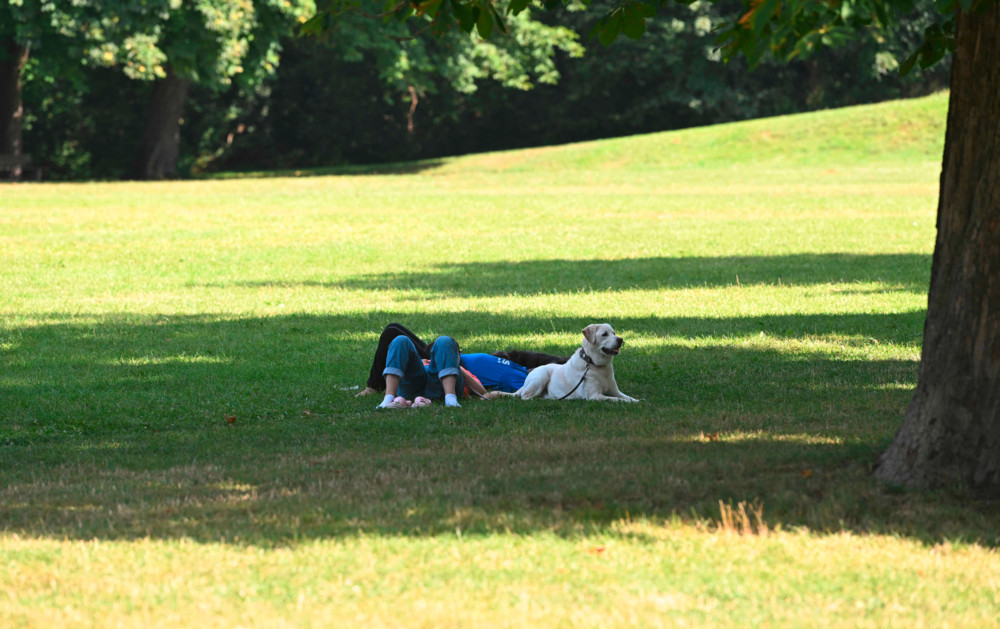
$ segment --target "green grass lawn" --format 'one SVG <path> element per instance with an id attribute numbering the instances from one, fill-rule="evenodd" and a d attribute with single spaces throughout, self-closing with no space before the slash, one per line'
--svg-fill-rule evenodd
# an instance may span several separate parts
<path id="1" fill-rule="evenodd" d="M 947 97 L 926 99 L 582 144 L 341 171 L 247 174 L 190 182 L 0 185 L 0 626 L 324 627 L 362 624 L 382 626 L 1000 626 L 1000 505 L 955 492 L 907 493 L 874 484 L 870 468 L 901 422 L 915 383 L 928 285 Z M 364 384 L 378 332 L 395 320 L 428 337 L 453 334 L 468 352 L 520 347 L 569 354 L 587 323 L 609 321 L 627 341 L 615 367 L 620 389 L 643 401 L 635 405 L 507 400 L 464 402 L 463 408 L 375 412 L 376 399 L 352 396 Z"/>

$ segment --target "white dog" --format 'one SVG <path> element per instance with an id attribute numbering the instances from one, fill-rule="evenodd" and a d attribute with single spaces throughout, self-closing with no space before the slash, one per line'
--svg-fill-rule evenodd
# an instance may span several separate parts
<path id="1" fill-rule="evenodd" d="M 519 390 L 511 394 L 526 399 L 541 397 L 545 399 L 578 399 L 635 402 L 639 401 L 622 393 L 616 384 L 612 363 L 613 357 L 619 353 L 623 341 L 609 324 L 592 324 L 584 328 L 582 345 L 565 364 L 547 364 L 534 369 L 528 374 L 524 384 Z"/>

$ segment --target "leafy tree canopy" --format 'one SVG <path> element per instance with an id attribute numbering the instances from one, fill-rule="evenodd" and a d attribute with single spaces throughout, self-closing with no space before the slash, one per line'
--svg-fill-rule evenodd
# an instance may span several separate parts
<path id="1" fill-rule="evenodd" d="M 278 61 L 278 39 L 294 24 L 305 22 L 316 11 L 315 0 L 146 0 L 139 2 L 124 0 L 76 0 L 69 2 L 45 0 L 0 0 L 0 37 L 31 47 L 33 56 L 46 60 L 67 60 L 93 67 L 115 67 L 131 79 L 150 80 L 166 77 L 166 65 L 170 64 L 174 72 L 197 83 L 222 88 L 235 81 L 253 85 L 273 71 Z"/>
<path id="2" fill-rule="evenodd" d="M 721 26 L 717 42 L 724 59 L 743 53 L 753 67 L 768 53 L 787 60 L 807 56 L 821 46 L 839 44 L 852 37 L 860 30 L 870 28 L 887 29 L 898 17 L 916 9 L 917 0 L 742 0 L 743 9 L 737 20 Z M 527 10 L 533 0 L 386 0 L 380 12 L 372 13 L 372 7 L 380 4 L 374 0 L 318 0 L 318 13 L 303 26 L 306 32 L 323 32 L 345 14 L 361 14 L 380 17 L 386 22 L 415 20 L 424 24 L 424 28 L 440 35 L 454 29 L 470 32 L 475 29 L 484 39 L 496 32 L 507 32 L 509 19 Z M 686 0 L 618 0 L 593 26 L 589 34 L 608 46 L 621 35 L 637 39 L 645 34 L 648 20 L 655 17 L 664 6 L 676 2 L 691 4 Z M 927 67 L 941 59 L 954 45 L 954 16 L 958 7 L 968 10 L 976 4 L 994 0 L 934 0 L 934 5 L 940 15 L 927 29 L 923 43 L 900 67 L 904 74 L 916 64 Z M 588 9 L 594 0 L 541 0 L 540 4 L 550 9 L 562 6 Z"/>
<path id="3" fill-rule="evenodd" d="M 307 34 L 322 35 L 321 40 L 346 61 L 359 61 L 366 55 L 374 56 L 383 82 L 402 93 L 414 88 L 418 93 L 433 92 L 441 78 L 461 93 L 473 93 L 478 80 L 491 79 L 506 87 L 524 90 L 532 88 L 536 83 L 555 84 L 560 76 L 555 61 L 556 50 L 577 58 L 583 55 L 583 49 L 573 31 L 561 26 L 550 26 L 533 19 L 529 9 L 503 19 L 505 31 L 510 37 L 488 39 L 457 29 L 445 29 L 436 37 L 423 37 L 429 23 L 392 19 L 381 23 L 371 20 L 374 15 L 360 9 L 341 14 L 322 29 L 315 28 L 324 18 L 313 18 L 302 28 Z"/>

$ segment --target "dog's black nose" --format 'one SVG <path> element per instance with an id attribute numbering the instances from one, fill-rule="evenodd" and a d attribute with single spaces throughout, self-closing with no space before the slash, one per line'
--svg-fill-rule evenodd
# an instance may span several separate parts
<path id="1" fill-rule="evenodd" d="M 617 343 L 616 348 L 620 348 L 624 345 L 624 340 L 620 337 L 615 336 L 617 337 L 616 338 Z"/>

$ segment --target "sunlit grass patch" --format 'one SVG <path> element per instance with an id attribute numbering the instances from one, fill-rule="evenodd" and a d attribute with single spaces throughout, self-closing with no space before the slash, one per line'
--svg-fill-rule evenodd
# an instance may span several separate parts
<path id="1" fill-rule="evenodd" d="M 434 538 L 386 538 L 368 535 L 312 541 L 281 549 L 188 541 L 139 540 L 133 543 L 96 541 L 65 543 L 16 537 L 3 540 L 0 552 L 21 569 L 0 575 L 0 587 L 18 587 L 18 619 L 31 625 L 156 622 L 164 626 L 221 626 L 233 618 L 249 626 L 279 626 L 289 618 L 309 618 L 317 622 L 391 625 L 432 624 L 436 626 L 495 625 L 551 626 L 558 623 L 608 626 L 680 624 L 727 626 L 745 623 L 747 617 L 782 626 L 809 625 L 818 618 L 829 618 L 831 626 L 899 624 L 998 626 L 990 610 L 998 586 L 989 569 L 997 558 L 982 548 L 948 544 L 928 547 L 891 537 L 851 535 L 818 536 L 805 532 L 773 532 L 765 537 L 732 536 L 671 523 L 620 519 L 608 533 L 567 538 L 550 535 L 463 535 L 460 530 Z"/>

